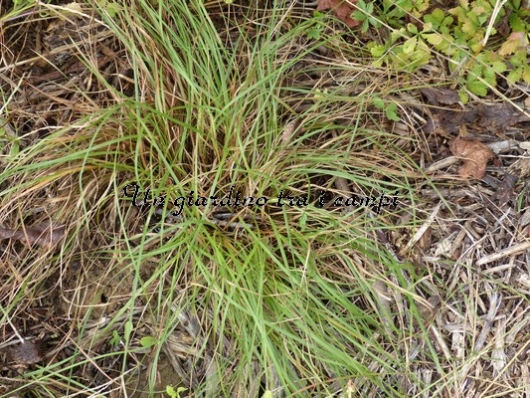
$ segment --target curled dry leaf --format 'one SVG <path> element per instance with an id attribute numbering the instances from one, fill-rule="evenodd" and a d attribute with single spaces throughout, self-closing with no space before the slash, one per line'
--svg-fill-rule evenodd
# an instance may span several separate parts
<path id="1" fill-rule="evenodd" d="M 484 176 L 487 162 L 494 156 L 490 148 L 486 145 L 476 140 L 470 140 L 457 137 L 450 145 L 451 152 L 456 156 L 463 158 L 464 162 L 459 171 L 459 174 L 464 177 L 471 177 L 480 179 Z"/>
<path id="2" fill-rule="evenodd" d="M 341 20 L 346 23 L 347 27 L 355 27 L 361 24 L 360 22 L 353 19 L 350 15 L 356 10 L 348 1 L 340 0 L 319 0 L 318 2 L 317 11 L 321 11 L 329 9 L 332 9 L 336 16 Z M 356 0 L 348 0 L 352 3 L 356 3 Z"/>
<path id="3" fill-rule="evenodd" d="M 50 248 L 56 245 L 62 238 L 65 232 L 65 227 L 52 224 L 48 222 L 44 222 L 28 228 L 23 228 L 16 230 L 4 228 L 0 226 L 0 239 L 9 239 L 20 240 L 31 246 L 35 244 L 42 247 Z"/>

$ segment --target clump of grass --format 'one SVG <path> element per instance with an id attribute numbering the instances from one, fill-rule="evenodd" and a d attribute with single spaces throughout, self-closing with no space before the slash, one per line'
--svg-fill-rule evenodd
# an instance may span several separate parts
<path id="1" fill-rule="evenodd" d="M 455 377 L 456 368 L 445 369 L 438 346 L 429 339 L 430 320 L 424 310 L 433 306 L 425 299 L 437 293 L 429 271 L 412 266 L 384 247 L 388 237 L 400 228 L 416 227 L 423 215 L 412 181 L 422 176 L 409 154 L 422 137 L 392 133 L 382 111 L 374 106 L 374 98 L 388 97 L 401 87 L 389 85 L 387 71 L 364 65 L 361 47 L 345 46 L 344 38 L 330 27 L 322 31 L 316 41 L 305 36 L 314 21 L 300 13 L 299 20 L 289 17 L 290 9 L 278 2 L 271 8 L 225 6 L 218 15 L 215 3 L 178 0 L 154 4 L 141 0 L 110 15 L 108 5 L 98 9 L 99 17 L 121 41 L 133 70 L 134 93 L 129 98 L 106 83 L 99 71 L 92 71 L 114 98 L 103 106 L 92 104 L 78 119 L 18 151 L 5 152 L 0 180 L 8 182 L 0 197 L 3 222 L 25 223 L 29 209 L 38 205 L 46 211 L 37 213 L 68 225 L 68 236 L 59 250 L 13 257 L 4 249 L 5 271 L 24 266 L 24 272 L 2 278 L 2 286 L 12 286 L 9 304 L 2 302 L 1 325 L 21 326 L 19 319 L 32 315 L 44 291 L 61 291 L 44 304 L 57 309 L 57 315 L 45 321 L 62 337 L 43 365 L 23 375 L 26 386 L 33 384 L 40 395 L 105 394 L 143 378 L 133 372 L 147 365 L 142 389 L 152 393 L 166 389 L 156 380 L 164 361 L 171 363 L 173 381 L 189 387 L 194 396 L 259 396 L 270 390 L 277 396 L 360 395 L 407 396 L 446 388 L 444 377 Z M 184 208 L 184 220 L 177 225 L 166 225 L 155 235 L 124 195 L 123 189 L 134 181 L 155 195 L 186 196 L 192 191 L 199 196 L 225 195 L 233 185 L 247 196 L 272 198 L 267 206 L 241 211 L 261 218 L 264 228 L 225 230 L 212 225 L 213 206 Z M 321 191 L 329 192 L 326 197 L 387 194 L 399 196 L 399 207 L 378 214 L 369 209 L 321 208 L 315 201 Z M 281 193 L 311 197 L 307 206 L 281 206 L 273 200 Z M 437 378 L 422 378 L 425 362 Z M 333 55 L 343 47 L 346 59 Z"/>
<path id="2" fill-rule="evenodd" d="M 246 195 L 276 197 L 281 190 L 313 197 L 319 189 L 337 192 L 333 180 L 347 179 L 351 188 L 366 195 L 382 191 L 406 192 L 410 187 L 401 179 L 402 173 L 414 173 L 412 164 L 381 144 L 393 142 L 394 136 L 366 126 L 364 98 L 286 85 L 288 76 L 295 76 L 301 60 L 332 37 L 322 36 L 322 42 L 298 47 L 293 55 L 285 51 L 304 35 L 304 22 L 287 32 L 281 26 L 286 10 L 280 7 L 261 12 L 250 10 L 240 15 L 242 22 L 228 47 L 201 2 L 176 2 L 165 4 L 136 3 L 105 20 L 127 48 L 134 71 L 134 97 L 92 111 L 72 125 L 66 126 L 6 159 L 1 179 L 11 184 L 2 194 L 2 208 L 13 215 L 14 200 L 24 204 L 14 219 L 23 220 L 29 206 L 37 203 L 53 212 L 52 217 L 68 225 L 68 237 L 58 252 L 27 258 L 28 272 L 21 283 L 9 278 L 3 282 L 17 284 L 18 298 L 3 312 L 2 323 L 15 320 L 40 293 L 41 284 L 55 280 L 55 286 L 64 290 L 70 305 L 61 304 L 61 316 L 76 316 L 71 338 L 61 341 L 69 356 L 25 375 L 45 393 L 51 380 L 71 386 L 61 393 L 99 392 L 105 376 L 117 381 L 128 373 L 131 358 L 141 359 L 140 337 L 153 336 L 157 344 L 151 347 L 150 389 L 155 383 L 157 363 L 185 313 L 199 325 L 194 342 L 197 353 L 187 383 L 197 393 L 229 395 L 239 390 L 257 394 L 260 388 L 292 394 L 325 392 L 342 387 L 351 379 L 361 392 L 380 391 L 392 396 L 405 395 L 396 379 L 395 356 L 403 333 L 390 322 L 375 286 L 398 277 L 406 269 L 379 247 L 373 231 L 389 227 L 387 217 L 371 217 L 366 209 L 347 215 L 314 206 L 263 208 L 258 212 L 268 225 L 267 229 L 228 234 L 211 228 L 207 220 L 209 209 L 185 208 L 186 222 L 171 231 L 171 239 L 151 235 L 143 225 L 135 236 L 123 214 L 122 187 L 131 182 L 185 196 L 190 190 L 205 196 L 212 192 L 225 192 L 235 183 Z M 109 364 L 114 356 L 121 362 L 122 375 L 90 364 Z M 292 117 L 302 121 L 302 127 L 286 137 L 284 129 Z M 36 283 L 28 283 L 28 279 L 44 261 L 49 264 Z M 407 280 L 396 281 L 405 296 L 414 297 Z M 86 383 L 77 377 L 80 372 L 94 371 L 94 382 Z M 293 113 L 292 101 L 309 104 L 305 111 Z M 323 63 L 314 70 L 347 67 Z M 115 351 L 109 343 L 114 335 L 122 348 Z M 86 278 L 77 280 L 76 266 Z M 355 73 L 370 73 L 359 66 Z M 106 319 L 95 329 L 96 319 Z M 42 194 L 51 189 L 51 198 Z"/>

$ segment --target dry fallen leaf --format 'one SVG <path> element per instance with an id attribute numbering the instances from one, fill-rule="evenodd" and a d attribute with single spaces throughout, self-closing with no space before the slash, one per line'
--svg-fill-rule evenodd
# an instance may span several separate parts
<path id="1" fill-rule="evenodd" d="M 490 148 L 486 145 L 476 140 L 469 140 L 458 137 L 451 143 L 450 147 L 451 151 L 455 156 L 462 157 L 464 162 L 459 171 L 459 174 L 464 177 L 470 176 L 474 178 L 480 179 L 484 176 L 487 162 L 494 156 Z"/>
<path id="2" fill-rule="evenodd" d="M 52 224 L 48 222 L 44 222 L 29 228 L 23 228 L 16 230 L 4 228 L 0 226 L 0 239 L 9 239 L 20 240 L 30 245 L 30 246 L 35 244 L 42 247 L 50 248 L 56 245 L 64 235 L 65 227 Z"/>
<path id="3" fill-rule="evenodd" d="M 356 9 L 346 1 L 342 0 L 319 0 L 318 2 L 317 11 L 321 11 L 329 9 L 332 9 L 336 16 L 341 20 L 346 23 L 347 27 L 354 27 L 360 25 L 361 22 L 355 20 L 350 16 Z M 356 0 L 350 0 L 353 4 Z"/>
<path id="4" fill-rule="evenodd" d="M 426 98 L 429 103 L 433 105 L 437 105 L 441 104 L 450 105 L 456 104 L 460 102 L 460 98 L 457 92 L 453 90 L 442 88 L 424 88 L 419 91 L 426 97 Z"/>
<path id="5" fill-rule="evenodd" d="M 459 127 L 463 124 L 467 125 L 470 130 L 479 130 L 498 133 L 500 131 L 504 131 L 509 127 L 522 123 L 529 122 L 530 118 L 525 112 L 507 102 L 489 105 L 483 104 L 474 107 L 469 106 L 464 109 L 453 109 L 433 108 L 429 110 L 432 116 L 429 122 L 425 127 L 425 132 L 430 132 L 439 130 L 446 134 L 459 132 Z"/>

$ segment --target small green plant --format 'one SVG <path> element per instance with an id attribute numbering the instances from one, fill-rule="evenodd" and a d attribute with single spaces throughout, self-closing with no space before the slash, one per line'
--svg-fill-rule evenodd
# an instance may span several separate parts
<path id="1" fill-rule="evenodd" d="M 373 105 L 379 109 L 384 109 L 386 117 L 390 120 L 395 121 L 399 121 L 401 120 L 397 113 L 397 104 L 394 102 L 387 103 L 382 99 L 378 97 L 374 97 L 372 101 Z"/>
<path id="2" fill-rule="evenodd" d="M 507 2 L 504 7 L 496 8 L 497 0 L 460 0 L 459 6 L 448 10 L 437 8 L 428 14 L 422 15 L 429 4 L 428 1 L 412 2 L 408 0 L 394 2 L 384 1 L 380 18 L 395 28 L 384 43 L 370 42 L 368 48 L 374 58 L 373 65 L 378 66 L 385 64 L 398 70 L 414 72 L 429 62 L 434 50 L 447 56 L 450 70 L 459 80 L 463 87 L 478 96 L 485 96 L 490 88 L 494 88 L 500 75 L 506 72 L 505 77 L 510 84 L 521 80 L 530 84 L 530 68 L 528 56 L 529 45 L 527 32 L 530 31 L 530 10 L 521 6 L 521 0 L 512 0 Z M 505 24 L 504 30 L 509 29 L 512 33 L 507 37 L 501 37 L 495 26 Z M 363 22 L 364 29 L 367 19 L 361 11 L 352 13 L 353 18 Z M 417 17 L 416 23 L 405 23 L 406 15 Z M 368 11 L 374 7 L 364 3 L 357 6 Z M 463 101 L 467 101 L 467 92 L 461 89 L 460 94 Z"/>
<path id="3" fill-rule="evenodd" d="M 145 336 L 140 339 L 140 345 L 144 348 L 149 348 L 153 346 L 157 343 L 157 341 L 154 337 L 150 336 Z"/>
<path id="4" fill-rule="evenodd" d="M 187 391 L 187 388 L 181 387 L 177 387 L 177 389 L 169 385 L 167 386 L 166 387 L 166 392 L 169 396 L 171 398 L 181 398 L 181 393 L 183 393 Z"/>
<path id="5" fill-rule="evenodd" d="M 428 8 L 431 0 L 383 0 L 382 5 L 382 10 L 381 15 L 385 17 L 385 19 L 390 26 L 398 27 L 403 25 L 402 20 L 409 14 L 416 18 L 420 18 Z"/>
<path id="6" fill-rule="evenodd" d="M 110 344 L 114 346 L 118 346 L 120 343 L 122 339 L 117 330 L 113 330 L 112 333 L 112 337 L 110 340 Z"/>
<path id="7" fill-rule="evenodd" d="M 318 11 L 315 11 L 311 20 L 311 21 L 315 23 L 307 30 L 306 34 L 307 38 L 317 40 L 321 38 L 324 27 L 324 25 L 322 21 L 323 15 L 324 14 Z"/>
<path id="8" fill-rule="evenodd" d="M 388 41 L 382 45 L 375 42 L 369 42 L 368 48 L 374 58 L 373 62 L 374 66 L 380 66 L 386 64 L 399 70 L 413 72 L 428 63 L 431 57 L 431 50 L 427 43 L 418 35 L 418 30 L 416 26 L 412 24 L 408 24 L 407 26 L 391 32 Z"/>
<path id="9" fill-rule="evenodd" d="M 13 0 L 14 9 L 17 10 L 18 10 L 31 7 L 34 5 L 35 5 L 35 0 Z"/>
<path id="10" fill-rule="evenodd" d="M 373 3 L 369 2 L 367 3 L 363 0 L 358 0 L 357 4 L 358 10 L 353 13 L 352 16 L 355 19 L 362 22 L 361 29 L 363 33 L 368 31 L 371 25 L 375 28 L 381 28 L 381 23 L 377 19 L 372 16 L 374 11 L 374 7 Z"/>

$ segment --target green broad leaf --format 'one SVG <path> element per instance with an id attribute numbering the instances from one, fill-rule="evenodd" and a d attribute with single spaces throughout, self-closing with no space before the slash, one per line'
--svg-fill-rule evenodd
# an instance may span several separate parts
<path id="1" fill-rule="evenodd" d="M 386 107 L 385 112 L 386 116 L 389 120 L 396 121 L 396 122 L 401 120 L 401 119 L 397 114 L 397 104 L 395 103 L 391 103 Z"/>
<path id="2" fill-rule="evenodd" d="M 513 31 L 518 32 L 524 32 L 525 30 L 525 24 L 521 19 L 519 15 L 512 13 L 509 18 L 509 24 Z"/>
<path id="3" fill-rule="evenodd" d="M 370 23 L 369 19 L 365 19 L 367 20 L 364 20 L 362 25 L 362 29 L 361 29 L 363 33 L 366 33 L 368 31 L 370 24 Z"/>
<path id="4" fill-rule="evenodd" d="M 489 21 L 491 17 L 491 13 L 489 14 L 482 15 L 477 18 L 478 26 L 484 26 L 485 23 L 489 22 Z M 492 36 L 495 33 L 491 33 Z M 493 32 L 493 29 L 492 30 Z"/>
<path id="5" fill-rule="evenodd" d="M 441 35 L 438 33 L 429 33 L 427 34 L 422 34 L 421 36 L 430 44 L 436 47 L 442 44 L 444 40 L 443 39 L 442 35 Z"/>
<path id="6" fill-rule="evenodd" d="M 481 61 L 483 60 L 478 57 L 477 58 L 474 63 L 472 60 L 468 65 L 468 67 L 471 73 L 471 75 L 478 76 L 482 76 L 484 72 L 484 66 L 483 66 Z M 476 78 L 471 78 L 474 79 Z"/>
<path id="7" fill-rule="evenodd" d="M 384 109 L 385 105 L 385 104 L 384 100 L 378 97 L 374 97 L 372 100 L 373 105 L 379 109 Z"/>
<path id="8" fill-rule="evenodd" d="M 267 391 L 266 390 L 262 396 L 262 398 L 273 398 L 273 394 L 272 391 L 268 390 Z"/>
<path id="9" fill-rule="evenodd" d="M 482 43 L 482 38 L 479 38 L 477 42 L 475 43 L 471 43 L 470 41 L 470 48 L 472 52 L 476 54 L 477 53 L 481 52 L 483 48 Z"/>
<path id="10" fill-rule="evenodd" d="M 432 24 L 432 29 L 437 30 L 442 23 L 443 20 L 445 16 L 444 12 L 438 8 L 431 13 L 424 16 L 424 22 Z"/>
<path id="11" fill-rule="evenodd" d="M 469 101 L 469 94 L 463 89 L 461 89 L 458 93 L 460 100 L 464 105 L 468 103 Z"/>
<path id="12" fill-rule="evenodd" d="M 509 40 L 504 43 L 503 43 L 498 51 L 499 55 L 504 56 L 512 54 L 516 51 L 519 47 L 520 46 L 518 42 L 513 40 Z"/>
<path id="13" fill-rule="evenodd" d="M 477 27 L 472 21 L 468 20 L 462 24 L 462 31 L 466 33 L 470 36 L 474 36 L 477 31 Z"/>
<path id="14" fill-rule="evenodd" d="M 473 11 L 476 15 L 480 15 L 486 13 L 486 9 L 481 5 L 476 5 L 472 8 Z"/>
<path id="15" fill-rule="evenodd" d="M 530 84 L 530 65 L 526 65 L 523 69 L 522 77 L 523 81 L 529 84 Z"/>
<path id="16" fill-rule="evenodd" d="M 417 39 L 418 38 L 414 37 L 409 39 L 403 44 L 403 53 L 406 54 L 410 54 L 415 50 L 417 43 Z"/>
<path id="17" fill-rule="evenodd" d="M 424 2 L 420 2 L 420 3 L 416 5 L 414 13 L 415 16 L 419 18 L 429 7 L 430 5 L 430 3 L 426 1 Z"/>
<path id="18" fill-rule="evenodd" d="M 448 16 L 444 18 L 441 25 L 444 27 L 447 27 L 453 24 L 454 20 L 455 19 L 451 16 Z"/>
<path id="19" fill-rule="evenodd" d="M 151 336 L 145 336 L 140 339 L 140 345 L 144 348 L 148 348 L 154 346 L 156 343 L 157 342 L 155 338 Z"/>
<path id="20" fill-rule="evenodd" d="M 374 45 L 370 50 L 372 56 L 376 57 L 380 57 L 384 55 L 386 53 L 387 49 L 385 46 L 381 45 Z"/>
<path id="21" fill-rule="evenodd" d="M 476 4 L 481 7 L 485 9 L 489 13 L 491 13 L 495 4 L 495 1 L 493 2 L 489 0 L 476 0 Z"/>
<path id="22" fill-rule="evenodd" d="M 369 17 L 370 24 L 376 28 L 380 29 L 382 25 L 381 23 L 378 19 L 371 17 Z"/>
<path id="23" fill-rule="evenodd" d="M 407 24 L 407 31 L 414 34 L 418 34 L 418 30 L 417 26 L 411 23 Z"/>
<path id="24" fill-rule="evenodd" d="M 315 27 L 308 29 L 308 30 L 306 34 L 307 38 L 316 40 L 320 39 L 322 32 L 322 28 L 316 28 Z"/>
<path id="25" fill-rule="evenodd" d="M 436 45 L 436 49 L 443 52 L 448 55 L 452 55 L 456 53 L 458 51 L 458 47 L 457 47 L 453 45 L 454 41 L 453 37 L 449 34 L 442 34 L 441 37 L 442 39 L 440 44 Z"/>
<path id="26" fill-rule="evenodd" d="M 172 387 L 172 386 L 168 385 L 166 387 L 166 392 L 171 398 L 175 398 L 178 397 L 176 390 Z"/>
<path id="27" fill-rule="evenodd" d="M 482 82 L 478 80 L 471 80 L 473 81 L 469 81 L 466 83 L 466 87 L 473 93 L 477 95 L 482 97 L 486 96 L 488 91 L 488 87 L 487 84 Z"/>
<path id="28" fill-rule="evenodd" d="M 495 61 L 491 63 L 491 66 L 496 73 L 502 73 L 506 71 L 507 69 L 507 67 L 505 63 L 501 61 Z"/>
<path id="29" fill-rule="evenodd" d="M 111 3 L 105 8 L 110 17 L 114 17 L 120 12 L 124 9 L 119 5 L 115 3 Z"/>
<path id="30" fill-rule="evenodd" d="M 510 63 L 514 66 L 524 66 L 528 64 L 528 60 L 527 57 L 526 52 L 524 49 L 520 49 L 515 52 L 513 56 L 510 57 Z"/>
<path id="31" fill-rule="evenodd" d="M 391 31 L 389 36 L 391 44 L 392 43 L 393 43 L 400 39 L 405 35 L 406 35 L 406 30 L 403 28 L 400 29 Z"/>
<path id="32" fill-rule="evenodd" d="M 512 84 L 519 82 L 521 80 L 523 72 L 523 67 L 519 67 L 517 68 L 516 68 L 511 71 L 510 72 L 507 77 L 508 82 Z"/>
<path id="33" fill-rule="evenodd" d="M 363 21 L 367 19 L 368 17 L 365 13 L 359 10 L 357 10 L 351 14 L 351 17 L 355 20 L 359 21 Z"/>
<path id="34" fill-rule="evenodd" d="M 457 7 L 452 9 L 451 10 L 450 8 L 449 13 L 457 17 L 459 23 L 463 23 L 467 21 L 468 21 L 467 13 L 466 9 L 465 11 L 462 7 Z"/>
<path id="35" fill-rule="evenodd" d="M 484 70 L 483 77 L 487 84 L 493 87 L 497 86 L 496 85 L 496 75 L 495 71 L 491 68 L 485 67 Z"/>
<path id="36" fill-rule="evenodd" d="M 378 68 L 382 67 L 385 62 L 385 59 L 383 58 L 379 58 L 377 59 L 372 61 L 372 66 L 376 68 Z"/>
<path id="37" fill-rule="evenodd" d="M 461 30 L 462 29 L 457 28 L 452 32 L 452 36 L 454 36 L 456 40 L 456 42 L 462 46 L 463 47 L 467 47 L 468 36 L 469 35 Z"/>
<path id="38" fill-rule="evenodd" d="M 434 30 L 433 27 L 432 22 L 426 22 L 428 23 L 424 23 L 422 31 L 422 33 L 430 32 L 430 31 Z"/>
<path id="39" fill-rule="evenodd" d="M 176 391 L 175 388 L 170 385 L 167 385 L 166 388 L 166 392 L 169 396 L 171 398 L 180 398 L 181 393 L 183 393 L 187 391 L 187 388 L 183 387 L 177 387 Z"/>
<path id="40" fill-rule="evenodd" d="M 357 4 L 357 6 L 360 10 L 364 10 L 365 11 L 367 7 L 367 5 L 365 1 L 363 0 L 358 0 L 356 4 Z"/>

